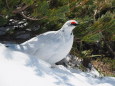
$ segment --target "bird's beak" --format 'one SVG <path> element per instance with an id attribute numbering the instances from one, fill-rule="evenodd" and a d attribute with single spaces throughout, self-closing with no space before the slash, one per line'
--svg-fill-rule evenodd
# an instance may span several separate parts
<path id="1" fill-rule="evenodd" d="M 80 24 L 76 23 L 71 25 L 75 26 L 78 26 Z"/>

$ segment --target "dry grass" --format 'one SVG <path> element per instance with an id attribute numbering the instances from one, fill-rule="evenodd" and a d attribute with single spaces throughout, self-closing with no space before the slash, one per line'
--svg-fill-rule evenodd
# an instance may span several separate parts
<path id="1" fill-rule="evenodd" d="M 112 70 L 111 65 L 97 60 L 96 61 L 92 61 L 92 63 L 97 70 L 105 76 L 115 76 L 115 70 Z"/>

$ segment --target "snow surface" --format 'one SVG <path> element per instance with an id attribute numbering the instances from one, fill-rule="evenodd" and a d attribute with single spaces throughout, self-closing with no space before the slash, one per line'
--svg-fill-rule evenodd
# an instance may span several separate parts
<path id="1" fill-rule="evenodd" d="M 102 77 L 104 78 L 95 77 L 95 72 L 88 72 L 86 73 L 79 70 L 72 69 L 68 69 L 60 65 L 55 68 L 51 68 L 51 65 L 39 59 L 37 59 L 33 57 L 18 51 L 6 48 L 3 44 L 0 44 L 0 86 L 115 86 L 115 77 Z"/>

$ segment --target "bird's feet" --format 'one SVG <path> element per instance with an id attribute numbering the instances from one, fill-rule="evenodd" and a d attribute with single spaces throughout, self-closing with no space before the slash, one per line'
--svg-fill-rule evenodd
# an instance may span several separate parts
<path id="1" fill-rule="evenodd" d="M 55 64 L 53 64 L 52 63 L 51 68 L 57 68 L 59 66 Z"/>

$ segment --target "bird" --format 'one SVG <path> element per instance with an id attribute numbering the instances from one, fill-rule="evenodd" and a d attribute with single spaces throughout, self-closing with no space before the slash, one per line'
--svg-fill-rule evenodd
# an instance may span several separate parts
<path id="1" fill-rule="evenodd" d="M 49 31 L 41 34 L 35 37 L 31 38 L 31 39 L 24 42 L 20 44 L 21 48 L 20 46 L 21 51 L 25 52 L 26 53 L 35 57 L 35 58 L 39 58 L 53 65 L 54 64 L 60 61 L 65 58 L 66 58 L 66 57 L 69 53 L 72 47 L 74 38 L 73 31 L 73 30 L 78 24 L 79 23 L 75 20 L 68 20 L 62 27 L 62 28 L 56 31 Z"/>

